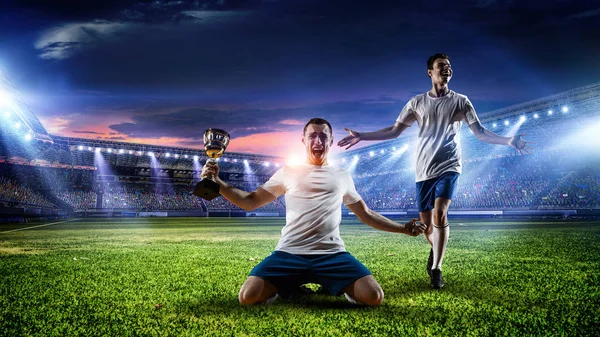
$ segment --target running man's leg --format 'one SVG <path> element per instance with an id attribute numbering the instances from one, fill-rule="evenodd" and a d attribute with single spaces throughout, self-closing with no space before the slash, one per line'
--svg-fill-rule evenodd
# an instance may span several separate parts
<path id="1" fill-rule="evenodd" d="M 446 250 L 450 228 L 448 224 L 448 210 L 451 200 L 443 197 L 438 197 L 435 201 L 435 206 L 433 214 L 434 221 L 433 232 L 431 236 L 433 240 L 433 260 L 432 269 L 441 269 L 442 263 Z"/>

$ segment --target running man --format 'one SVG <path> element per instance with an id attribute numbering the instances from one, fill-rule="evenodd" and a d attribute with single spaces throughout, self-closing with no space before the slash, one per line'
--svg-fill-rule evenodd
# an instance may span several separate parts
<path id="1" fill-rule="evenodd" d="M 256 209 L 269 203 L 285 193 L 286 201 L 286 224 L 282 230 L 282 235 L 274 251 L 252 270 L 239 292 L 239 302 L 244 305 L 272 303 L 279 295 L 286 299 L 304 283 L 319 283 L 334 296 L 344 294 L 350 302 L 372 306 L 380 306 L 384 297 L 383 290 L 365 266 L 346 251 L 339 230 L 341 219 L 341 206 L 343 202 L 362 222 L 376 229 L 416 236 L 424 232 L 425 227 L 414 219 L 405 224 L 399 224 L 370 210 L 356 191 L 352 177 L 345 170 L 329 166 L 327 158 L 330 147 L 333 143 L 332 129 L 330 123 L 323 119 L 313 118 L 305 126 L 301 137 L 306 151 L 306 162 L 297 166 L 286 166 L 280 169 L 263 185 L 252 192 L 246 192 L 231 186 L 218 178 L 219 167 L 215 164 L 205 164 L 201 176 L 212 175 L 220 186 L 220 194 L 234 204 L 246 210 Z"/>
<path id="2" fill-rule="evenodd" d="M 520 134 L 513 137 L 503 137 L 495 134 L 484 128 L 467 96 L 454 92 L 447 87 L 453 74 L 449 57 L 445 54 L 437 53 L 427 59 L 427 71 L 433 86 L 428 92 L 412 97 L 400 113 L 394 125 L 374 132 L 359 132 L 348 129 L 349 134 L 337 144 L 348 149 L 361 141 L 384 140 L 397 138 L 416 121 L 419 126 L 416 171 L 416 183 L 417 199 L 421 222 L 427 226 L 425 235 L 432 247 L 427 264 L 427 268 L 432 288 L 439 289 L 443 287 L 442 264 L 449 235 L 449 227 L 447 217 L 448 211 L 461 169 L 461 147 L 459 133 L 463 120 L 479 140 L 489 143 L 512 146 L 521 154 L 530 152 L 532 143 L 521 139 L 526 134 Z"/>

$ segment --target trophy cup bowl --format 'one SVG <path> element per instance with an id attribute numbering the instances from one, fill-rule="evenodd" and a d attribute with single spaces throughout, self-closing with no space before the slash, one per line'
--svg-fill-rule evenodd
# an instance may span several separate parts
<path id="1" fill-rule="evenodd" d="M 216 162 L 216 158 L 220 157 L 224 154 L 225 150 L 229 143 L 230 135 L 225 131 L 220 129 L 210 128 L 205 131 L 203 136 L 205 152 L 209 158 L 207 162 Z M 220 195 L 219 190 L 221 186 L 214 181 L 214 177 L 208 176 L 197 183 L 193 192 L 194 195 L 209 201 Z"/>

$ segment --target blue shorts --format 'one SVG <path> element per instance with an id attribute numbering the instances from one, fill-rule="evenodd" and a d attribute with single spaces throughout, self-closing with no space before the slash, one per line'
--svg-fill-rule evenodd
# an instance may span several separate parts
<path id="1" fill-rule="evenodd" d="M 453 172 L 446 172 L 438 177 L 416 183 L 417 202 L 418 204 L 419 212 L 425 212 L 433 209 L 435 200 L 436 198 L 441 197 L 449 199 L 452 199 L 454 191 L 456 187 L 459 175 L 459 173 Z"/>
<path id="2" fill-rule="evenodd" d="M 251 271 L 250 276 L 256 276 L 268 281 L 274 285 L 278 290 L 278 294 L 283 298 L 287 298 L 303 284 L 310 283 L 319 283 L 333 295 L 336 296 L 343 294 L 343 289 L 364 276 L 371 275 L 371 272 L 360 262 L 348 252 L 340 252 L 332 254 L 306 255 L 297 255 L 288 253 L 281 251 L 274 251 Z"/>

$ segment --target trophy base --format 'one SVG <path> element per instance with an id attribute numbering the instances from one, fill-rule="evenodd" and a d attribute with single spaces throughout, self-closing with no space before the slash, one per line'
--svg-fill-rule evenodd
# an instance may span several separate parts
<path id="1" fill-rule="evenodd" d="M 212 180 L 208 179 L 204 179 L 197 183 L 193 192 L 193 195 L 197 196 L 209 201 L 215 198 L 220 195 L 219 191 L 221 186 Z"/>

